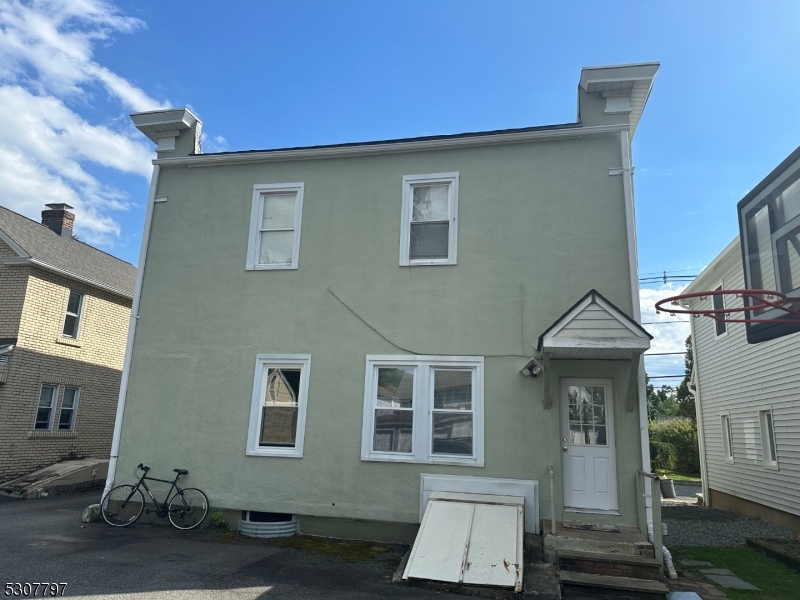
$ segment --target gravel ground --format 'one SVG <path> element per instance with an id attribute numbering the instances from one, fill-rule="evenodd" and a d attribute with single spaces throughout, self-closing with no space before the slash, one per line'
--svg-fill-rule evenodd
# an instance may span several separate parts
<path id="1" fill-rule="evenodd" d="M 668 525 L 668 535 L 664 537 L 664 542 L 667 547 L 676 546 L 738 546 L 745 545 L 746 538 L 752 537 L 761 538 L 793 538 L 794 534 L 791 529 L 754 519 L 747 518 L 727 511 L 697 506 L 678 506 L 670 507 L 662 506 L 662 520 Z"/>

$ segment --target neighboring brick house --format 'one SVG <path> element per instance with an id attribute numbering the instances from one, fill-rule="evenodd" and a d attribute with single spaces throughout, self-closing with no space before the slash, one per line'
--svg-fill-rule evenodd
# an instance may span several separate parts
<path id="1" fill-rule="evenodd" d="M 87 457 L 108 458 L 110 450 L 136 274 L 136 267 L 72 238 L 73 215 L 66 204 L 47 204 L 41 224 L 0 206 L 0 482 L 69 458 Z"/>

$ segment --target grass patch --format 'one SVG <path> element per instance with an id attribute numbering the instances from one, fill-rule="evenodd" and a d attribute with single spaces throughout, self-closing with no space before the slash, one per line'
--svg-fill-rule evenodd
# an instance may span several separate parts
<path id="1" fill-rule="evenodd" d="M 716 584 L 721 589 L 733 600 L 754 599 L 787 600 L 797 600 L 800 584 L 800 574 L 777 561 L 747 547 L 679 547 L 675 546 L 671 551 L 677 567 L 682 570 L 687 570 L 701 576 L 700 569 L 706 567 L 687 567 L 680 565 L 679 561 L 685 559 L 703 560 L 712 562 L 715 568 L 729 568 L 735 575 L 759 588 L 762 591 L 751 591 L 723 588 Z"/>
<path id="2" fill-rule="evenodd" d="M 688 482 L 701 483 L 701 478 L 699 474 L 690 474 L 671 471 L 665 470 L 658 470 L 657 472 L 659 476 L 666 475 L 666 477 L 672 479 L 676 482 Z"/>

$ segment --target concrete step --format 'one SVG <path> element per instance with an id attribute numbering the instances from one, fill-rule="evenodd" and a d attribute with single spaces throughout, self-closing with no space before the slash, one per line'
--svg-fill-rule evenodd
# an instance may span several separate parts
<path id="1" fill-rule="evenodd" d="M 654 558 L 641 556 L 571 550 L 558 550 L 557 555 L 557 563 L 560 570 L 564 571 L 652 580 L 657 581 L 661 579 L 661 564 Z"/>
<path id="2" fill-rule="evenodd" d="M 665 600 L 669 591 L 666 585 L 659 581 L 573 572 L 561 571 L 559 575 L 562 597 L 571 599 L 616 600 Z"/>

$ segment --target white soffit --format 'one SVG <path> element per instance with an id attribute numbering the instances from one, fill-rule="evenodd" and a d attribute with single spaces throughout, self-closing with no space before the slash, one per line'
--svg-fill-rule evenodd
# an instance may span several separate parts
<path id="1" fill-rule="evenodd" d="M 474 585 L 485 585 L 512 588 L 517 592 L 522 591 L 523 571 L 523 543 L 524 501 L 523 497 L 439 492 L 434 492 L 430 497 L 423 520 L 403 575 L 404 579 L 424 579 Z"/>
<path id="2" fill-rule="evenodd" d="M 625 95 L 630 97 L 630 121 L 631 139 L 633 138 L 660 64 L 656 62 L 623 65 L 592 67 L 586 67 L 581 70 L 580 86 L 585 92 L 606 94 L 614 96 Z"/>
<path id="3" fill-rule="evenodd" d="M 137 129 L 157 144 L 160 138 L 177 136 L 181 131 L 189 129 L 199 120 L 187 108 L 180 108 L 136 113 L 129 115 Z"/>

